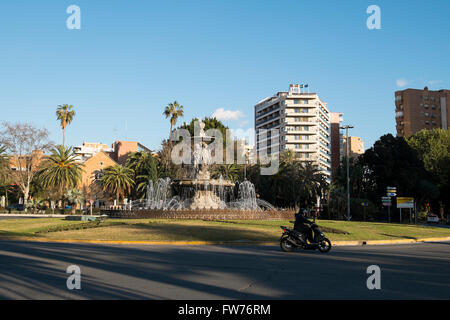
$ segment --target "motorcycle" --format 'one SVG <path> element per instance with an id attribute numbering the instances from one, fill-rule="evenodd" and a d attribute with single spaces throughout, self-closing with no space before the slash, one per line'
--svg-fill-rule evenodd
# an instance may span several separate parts
<path id="1" fill-rule="evenodd" d="M 313 223 L 311 226 L 314 235 L 312 243 L 308 243 L 301 233 L 295 230 L 282 226 L 280 227 L 283 231 L 282 237 L 280 239 L 280 245 L 281 249 L 285 252 L 292 252 L 299 248 L 306 250 L 318 250 L 322 253 L 326 253 L 330 251 L 332 246 L 330 241 L 320 230 L 317 224 Z"/>

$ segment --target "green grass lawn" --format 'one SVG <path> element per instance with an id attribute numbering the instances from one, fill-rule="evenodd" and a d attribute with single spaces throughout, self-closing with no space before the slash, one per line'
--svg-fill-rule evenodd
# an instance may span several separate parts
<path id="1" fill-rule="evenodd" d="M 68 221 L 58 218 L 49 218 L 47 219 L 32 219 L 0 220 L 0 239 L 27 237 L 61 240 L 65 239 L 88 240 L 161 241 L 165 240 L 174 241 L 180 240 L 189 241 L 237 241 L 241 240 L 254 241 L 277 241 L 281 235 L 280 225 L 293 226 L 289 221 L 215 221 L 187 220 L 123 219 L 109 219 L 100 223 L 96 222 Z M 432 237 L 450 237 L 450 229 L 409 225 L 335 221 L 319 220 L 318 224 L 332 241 L 341 240 L 373 240 L 396 239 L 412 239 Z"/>

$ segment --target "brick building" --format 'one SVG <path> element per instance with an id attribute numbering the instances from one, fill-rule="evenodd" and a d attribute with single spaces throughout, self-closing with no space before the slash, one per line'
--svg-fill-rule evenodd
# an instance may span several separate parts
<path id="1" fill-rule="evenodd" d="M 135 152 L 142 151 L 150 152 L 150 149 L 135 141 L 115 141 L 110 149 L 107 145 L 100 143 L 85 142 L 80 146 L 75 147 L 74 150 L 78 159 L 84 166 L 80 187 L 84 194 L 87 202 L 94 199 L 95 207 L 103 206 L 112 204 L 108 195 L 104 194 L 98 180 L 101 178 L 103 170 L 111 166 L 120 165 L 125 165 L 130 155 Z"/>
<path id="2" fill-rule="evenodd" d="M 101 151 L 86 160 L 83 164 L 84 164 L 80 188 L 85 197 L 86 202 L 89 202 L 89 200 L 93 200 L 95 204 L 95 207 L 97 207 L 108 204 L 108 197 L 103 191 L 99 183 L 99 179 L 101 178 L 103 170 L 111 166 L 114 166 L 118 164 L 108 153 Z"/>
<path id="3" fill-rule="evenodd" d="M 349 147 L 349 158 L 355 158 L 364 153 L 365 152 L 363 140 L 359 137 L 351 136 L 348 137 Z M 346 156 L 347 148 L 346 150 L 347 139 L 345 135 L 342 136 L 341 145 L 341 158 L 345 156 Z"/>
<path id="4" fill-rule="evenodd" d="M 341 136 L 340 127 L 343 120 L 343 113 L 330 112 L 330 125 L 331 147 L 331 158 L 332 176 L 333 179 L 336 173 L 336 172 L 340 165 L 341 140 Z"/>
<path id="5" fill-rule="evenodd" d="M 408 89 L 395 92 L 395 111 L 397 136 L 406 138 L 424 129 L 431 129 L 440 128 L 448 130 L 450 122 L 450 90 L 430 91 L 426 86 L 423 90 L 413 89 Z"/>

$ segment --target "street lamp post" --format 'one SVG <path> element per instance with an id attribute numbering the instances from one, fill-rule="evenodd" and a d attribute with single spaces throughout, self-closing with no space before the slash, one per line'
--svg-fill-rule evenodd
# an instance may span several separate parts
<path id="1" fill-rule="evenodd" d="M 354 128 L 353 126 L 349 125 L 345 125 L 339 128 L 347 130 L 346 131 L 346 164 L 347 168 L 346 172 L 347 188 L 347 221 L 350 221 L 350 187 L 349 168 L 349 141 L 348 130 Z"/>

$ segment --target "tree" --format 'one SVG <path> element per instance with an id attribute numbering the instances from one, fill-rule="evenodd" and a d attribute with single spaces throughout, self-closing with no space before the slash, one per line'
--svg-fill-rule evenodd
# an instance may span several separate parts
<path id="1" fill-rule="evenodd" d="M 45 188 L 53 189 L 57 190 L 62 199 L 64 204 L 66 197 L 66 190 L 77 187 L 82 178 L 83 165 L 78 162 L 73 152 L 72 148 L 66 148 L 61 145 L 59 145 L 51 151 L 51 155 L 45 157 L 41 165 L 41 169 L 39 173 L 39 178 Z"/>
<path id="2" fill-rule="evenodd" d="M 8 189 L 8 185 L 9 185 L 8 181 L 9 163 L 9 158 L 6 154 L 6 148 L 2 146 L 0 146 L 0 188 L 2 191 L 0 197 L 4 194 L 6 198 L 6 203 L 8 199 L 8 193 L 7 195 Z M 7 206 L 7 203 L 4 205 Z"/>
<path id="3" fill-rule="evenodd" d="M 212 177 L 216 179 L 220 178 L 221 175 L 223 179 L 228 180 L 235 182 L 239 180 L 241 173 L 242 166 L 235 164 L 223 164 L 221 165 L 217 165 L 212 172 Z"/>
<path id="4" fill-rule="evenodd" d="M 0 182 L 5 180 L 9 167 L 9 158 L 6 154 L 6 147 L 2 146 L 0 146 Z"/>
<path id="5" fill-rule="evenodd" d="M 133 175 L 133 170 L 124 166 L 119 165 L 109 167 L 104 170 L 104 174 L 100 180 L 103 186 L 103 191 L 115 194 L 116 196 L 117 203 L 121 202 L 120 201 L 120 197 L 125 198 L 125 194 L 131 192 L 131 188 L 134 186 Z"/>
<path id="6" fill-rule="evenodd" d="M 134 175 L 135 187 L 135 194 L 141 197 L 145 196 L 146 188 L 150 179 L 155 182 L 160 178 L 159 163 L 158 159 L 150 152 L 136 152 L 131 154 L 127 161 L 126 166 L 133 170 Z"/>
<path id="7" fill-rule="evenodd" d="M 275 205 L 285 207 L 292 207 L 297 204 L 299 204 L 305 207 L 312 206 L 316 204 L 318 198 L 323 196 L 324 192 L 328 187 L 325 177 L 317 167 L 312 162 L 303 162 L 296 160 L 292 151 L 288 150 L 280 153 L 280 164 L 278 172 L 274 175 L 268 176 L 262 176 L 260 173 L 260 165 L 254 165 L 250 167 L 248 176 L 250 181 L 254 183 L 258 193 L 264 199 Z"/>
<path id="8" fill-rule="evenodd" d="M 423 162 L 425 169 L 428 173 L 433 183 L 439 188 L 440 194 L 438 197 L 441 210 L 441 215 L 443 215 L 443 207 L 445 203 L 448 209 L 450 205 L 450 200 L 448 195 L 450 194 L 450 131 L 441 129 L 437 129 L 433 130 L 423 130 L 415 134 L 407 139 L 408 145 L 417 152 L 419 159 Z"/>
<path id="9" fill-rule="evenodd" d="M 75 188 L 68 190 L 66 194 L 65 193 L 65 198 L 68 200 L 69 204 L 73 206 L 74 205 L 82 205 L 84 198 L 83 192 Z M 72 212 L 76 211 L 74 209 L 76 208 L 72 208 Z"/>
<path id="10" fill-rule="evenodd" d="M 166 140 L 164 140 L 161 145 L 161 148 L 158 152 L 158 157 L 160 165 L 159 172 L 160 178 L 166 178 L 168 177 L 172 179 L 181 178 L 181 168 L 179 165 L 175 165 L 172 161 L 171 155 L 172 149 L 170 142 Z"/>
<path id="11" fill-rule="evenodd" d="M 73 107 L 74 106 L 65 104 L 63 105 L 59 105 L 56 112 L 57 120 L 61 121 L 60 122 L 60 125 L 62 129 L 63 133 L 63 142 L 62 144 L 64 147 L 65 143 L 65 131 L 67 126 L 71 124 L 75 115 L 75 110 L 74 112 Z"/>
<path id="12" fill-rule="evenodd" d="M 165 108 L 163 115 L 165 115 L 166 119 L 170 117 L 170 129 L 169 142 L 171 145 L 172 141 L 173 127 L 175 126 L 179 117 L 183 117 L 184 113 L 182 105 L 179 105 L 177 101 L 172 102 L 174 103 L 169 103 Z"/>
<path id="13" fill-rule="evenodd" d="M 395 137 L 389 134 L 383 136 L 369 149 L 361 157 L 360 162 L 366 169 L 365 175 L 371 190 L 368 194 L 369 199 L 374 203 L 380 203 L 381 197 L 386 195 L 386 187 L 391 186 L 397 188 L 397 192 L 399 196 L 412 196 L 419 200 L 419 207 L 422 200 L 426 197 L 434 197 L 435 195 L 430 186 L 432 183 L 429 179 L 422 162 L 418 157 L 418 153 L 412 148 L 411 148 L 403 137 Z"/>
<path id="14" fill-rule="evenodd" d="M 316 165 L 311 162 L 304 162 L 300 167 L 299 173 L 299 177 L 300 182 L 299 187 L 299 195 L 305 205 L 306 206 L 311 204 L 315 206 L 317 199 L 321 198 L 328 185 L 326 181 L 325 177 Z"/>
<path id="15" fill-rule="evenodd" d="M 38 166 L 44 153 L 51 148 L 52 144 L 48 139 L 49 134 L 46 129 L 40 129 L 30 124 L 17 122 L 13 124 L 8 122 L 4 122 L 0 134 L 0 144 L 3 145 L 8 153 L 11 164 L 10 177 L 12 183 L 18 186 L 24 197 L 24 202 L 28 201 L 30 193 L 30 186 L 34 177 L 38 171 Z"/>

